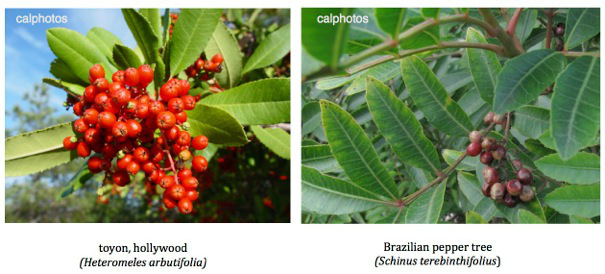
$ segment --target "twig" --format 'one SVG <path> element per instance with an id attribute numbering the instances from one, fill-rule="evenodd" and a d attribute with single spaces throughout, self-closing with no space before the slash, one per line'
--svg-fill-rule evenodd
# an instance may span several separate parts
<path id="1" fill-rule="evenodd" d="M 546 26 L 547 30 L 546 37 L 546 49 L 550 49 L 551 48 L 553 29 L 553 19 L 554 13 L 552 8 L 547 10 L 549 11 L 547 12 L 548 11 L 543 12 L 546 14 L 547 18 L 547 22 Z"/>
<path id="2" fill-rule="evenodd" d="M 178 185 L 179 183 L 177 174 L 176 170 L 175 165 L 168 147 L 166 143 L 168 139 L 166 137 L 164 132 L 162 132 L 162 136 L 164 139 L 164 145 L 166 148 L 164 151 L 168 156 L 170 167 L 172 170 L 174 174 L 176 184 Z"/>
<path id="3" fill-rule="evenodd" d="M 504 138 L 503 140 L 504 144 L 506 144 L 508 140 L 508 138 L 510 127 L 510 112 L 507 113 L 506 122 Z"/>
<path id="4" fill-rule="evenodd" d="M 516 36 L 515 35 L 517 24 L 519 20 L 521 14 L 523 10 L 523 8 L 517 8 L 514 13 L 511 19 L 508 23 L 507 30 L 508 35 L 509 35 L 512 37 Z"/>
<path id="5" fill-rule="evenodd" d="M 484 8 L 478 8 L 479 12 L 483 17 L 486 22 L 496 31 L 495 35 L 502 44 L 504 48 L 507 57 L 511 58 L 520 55 L 525 51 L 517 46 L 520 44 L 516 43 L 512 36 L 508 35 L 506 31 L 502 29 L 497 18 L 493 14 L 490 9 Z"/>

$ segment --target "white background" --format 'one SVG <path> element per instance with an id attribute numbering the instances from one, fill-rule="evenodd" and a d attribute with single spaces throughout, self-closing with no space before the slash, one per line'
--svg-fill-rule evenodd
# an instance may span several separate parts
<path id="1" fill-rule="evenodd" d="M 105 273 L 111 271 L 121 273 L 143 272 L 148 273 L 173 273 L 178 271 L 169 269 L 95 269 L 79 270 L 78 265 L 81 257 L 116 259 L 132 259 L 135 255 L 104 255 L 97 252 L 99 244 L 131 245 L 135 243 L 176 244 L 188 243 L 189 254 L 170 254 L 164 257 L 208 257 L 208 267 L 202 272 L 217 273 L 360 273 L 385 272 L 416 273 L 526 273 L 533 271 L 540 273 L 603 273 L 605 234 L 604 225 L 300 225 L 300 128 L 292 126 L 291 176 L 292 180 L 291 207 L 292 224 L 4 224 L 4 199 L 0 199 L 2 207 L 0 229 L 1 240 L 0 273 Z M 496 6 L 551 7 L 555 5 L 567 7 L 604 7 L 600 1 L 442 1 L 424 0 L 420 1 L 386 0 L 359 1 L 355 0 L 337 1 L 284 0 L 160 1 L 145 0 L 113 1 L 55 1 L 3 0 L 2 7 L 0 51 L 4 53 L 4 8 L 49 8 L 66 7 L 83 8 L 156 7 L 287 8 L 291 8 L 292 90 L 292 125 L 300 125 L 300 7 L 437 7 L 450 6 L 459 7 Z M 403 255 L 382 253 L 384 240 L 399 243 L 416 242 L 420 244 L 461 244 L 480 243 L 493 245 L 494 252 L 484 255 L 501 257 L 502 265 L 499 269 L 475 267 L 468 269 L 464 267 L 450 267 L 414 268 L 396 267 L 375 269 L 373 265 L 376 255 Z M 4 106 L 5 58 L 1 53 L 0 84 L 3 92 L 0 100 Z M 137 255 L 137 259 L 156 259 L 161 255 Z M 0 123 L 4 126 L 4 109 L 0 114 Z M 186 272 L 201 271 L 195 268 L 181 271 Z M 605 120 L 601 114 L 601 129 Z M 4 165 L 0 169 L 4 179 Z M 0 191 L 4 197 L 4 186 Z M 4 151 L 4 141 L 0 146 Z"/>

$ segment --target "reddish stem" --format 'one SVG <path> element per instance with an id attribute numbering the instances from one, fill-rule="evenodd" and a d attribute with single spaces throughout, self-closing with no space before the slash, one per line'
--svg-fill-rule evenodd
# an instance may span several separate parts
<path id="1" fill-rule="evenodd" d="M 523 8 L 517 8 L 514 13 L 511 19 L 508 24 L 506 32 L 512 37 L 514 37 L 516 29 L 517 24 L 519 20 Z"/>
<path id="2" fill-rule="evenodd" d="M 554 14 L 553 9 L 548 9 L 548 11 L 545 11 L 545 13 L 547 17 L 547 22 L 546 29 L 547 27 L 546 40 L 546 49 L 550 49 L 551 47 L 553 31 L 553 18 Z"/>
<path id="3" fill-rule="evenodd" d="M 162 132 L 162 135 L 165 141 L 163 145 L 164 145 L 166 149 L 163 151 L 168 155 L 168 159 L 170 163 L 170 169 L 173 171 L 176 183 L 177 184 L 179 184 L 178 178 L 176 170 L 175 165 L 168 147 L 166 143 L 168 139 L 165 136 L 164 132 Z"/>

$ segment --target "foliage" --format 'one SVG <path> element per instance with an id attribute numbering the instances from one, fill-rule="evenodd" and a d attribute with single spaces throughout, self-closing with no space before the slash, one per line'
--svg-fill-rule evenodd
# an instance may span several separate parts
<path id="1" fill-rule="evenodd" d="M 600 221 L 599 172 L 600 168 L 599 121 L 600 46 L 598 26 L 582 23 L 599 19 L 599 9 L 453 9 L 303 9 L 303 24 L 302 197 L 303 223 L 537 223 Z M 537 197 L 510 209 L 482 194 L 483 167 L 478 158 L 468 156 L 465 150 L 471 130 L 483 130 L 487 135 L 505 143 L 509 154 L 498 165 L 512 167 L 513 160 L 518 160 L 534 174 L 533 187 Z M 323 13 L 367 16 L 369 23 L 335 24 L 317 24 L 313 20 Z M 506 118 L 500 125 L 484 124 L 483 118 L 490 110 Z M 505 180 L 515 174 L 502 174 L 500 179 Z"/>

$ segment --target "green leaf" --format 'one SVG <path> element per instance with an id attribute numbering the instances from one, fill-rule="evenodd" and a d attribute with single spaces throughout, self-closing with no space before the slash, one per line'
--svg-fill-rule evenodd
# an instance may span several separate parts
<path id="1" fill-rule="evenodd" d="M 222 109 L 234 116 L 240 123 L 248 125 L 273 124 L 290 121 L 290 78 L 271 78 L 247 83 L 237 87 L 206 97 L 201 100 L 201 104 L 207 105 Z"/>
<path id="2" fill-rule="evenodd" d="M 555 142 L 554 139 L 551 134 L 551 130 L 550 129 L 546 131 L 538 138 L 541 143 L 546 147 L 553 150 L 556 150 Z M 584 148 L 590 146 L 596 146 L 600 144 L 600 137 L 598 133 L 587 146 L 583 147 Z"/>
<path id="3" fill-rule="evenodd" d="M 302 112 L 302 116 L 301 118 L 303 123 L 301 135 L 306 135 L 312 132 L 321 126 L 321 112 L 319 103 L 316 101 L 307 104 L 303 107 Z"/>
<path id="4" fill-rule="evenodd" d="M 585 8 L 581 9 L 577 8 L 570 8 L 568 11 L 567 19 L 565 27 L 565 33 L 564 37 L 565 45 L 565 50 L 571 50 L 585 41 L 596 35 L 600 32 L 600 26 L 595 22 L 600 22 L 600 12 L 599 8 Z"/>
<path id="5" fill-rule="evenodd" d="M 60 193 L 57 198 L 58 200 L 66 197 L 70 195 L 75 191 L 79 189 L 90 179 L 95 175 L 90 172 L 87 164 L 84 164 L 72 178 L 66 186 L 61 189 Z"/>
<path id="6" fill-rule="evenodd" d="M 255 69 L 265 67 L 275 63 L 284 57 L 290 50 L 290 24 L 286 24 L 276 31 L 268 35 L 260 44 L 246 62 L 242 74 L 244 74 Z"/>
<path id="7" fill-rule="evenodd" d="M 259 126 L 251 126 L 250 128 L 257 138 L 266 146 L 272 151 L 279 156 L 285 159 L 290 159 L 290 134 L 284 130 L 280 128 L 262 128 Z"/>
<path id="8" fill-rule="evenodd" d="M 162 43 L 163 45 L 162 38 L 162 26 L 161 17 L 159 9 L 144 8 L 140 8 L 142 9 L 139 9 L 139 13 L 150 23 L 151 28 L 158 39 L 161 46 Z"/>
<path id="9" fill-rule="evenodd" d="M 600 106 L 600 58 L 585 56 L 577 59 L 571 63 L 557 78 L 552 99 L 552 107 L 553 111 L 551 116 L 551 133 L 553 137 L 558 151 L 562 159 L 568 159 L 574 155 L 582 148 L 587 146 L 592 143 L 599 130 Z"/>
<path id="10" fill-rule="evenodd" d="M 456 136 L 466 136 L 472 129 L 472 125 L 470 119 L 457 103 L 450 98 L 443 87 L 429 67 L 421 60 L 418 57 L 412 56 L 403 59 L 401 63 L 403 79 L 416 105 L 422 112 L 429 122 L 438 129 L 446 134 Z"/>
<path id="11" fill-rule="evenodd" d="M 463 172 L 458 172 L 457 179 L 458 179 L 458 183 L 462 192 L 469 201 L 475 206 L 476 206 L 480 203 L 482 199 L 489 198 L 483 195 L 481 188 L 481 183 L 477 179 L 475 175 L 469 173 Z"/>
<path id="12" fill-rule="evenodd" d="M 368 77 L 366 99 L 371 113 L 378 128 L 389 144 L 399 159 L 399 160 L 414 166 L 435 172 L 439 172 L 439 159 L 435 148 L 428 138 L 424 135 L 422 127 L 420 123 L 415 117 L 413 112 L 401 101 L 394 95 L 388 87 L 375 78 Z"/>
<path id="13" fill-rule="evenodd" d="M 89 40 L 98 47 L 101 52 L 109 59 L 112 60 L 112 50 L 115 44 L 122 44 L 121 40 L 109 31 L 99 27 L 95 27 L 90 29 L 86 35 Z"/>
<path id="14" fill-rule="evenodd" d="M 51 28 L 46 31 L 47 39 L 50 48 L 57 57 L 65 62 L 70 69 L 78 78 L 86 83 L 90 82 L 88 79 L 89 69 L 95 64 L 100 64 L 104 67 L 106 74 L 106 78 L 111 79 L 111 75 L 117 70 L 109 62 L 107 58 L 103 54 L 99 48 L 83 35 L 73 30 L 62 28 Z"/>
<path id="15" fill-rule="evenodd" d="M 14 176 L 22 176 L 43 171 L 68 162 L 78 157 L 75 150 L 69 151 L 63 148 L 63 139 L 68 136 L 75 136 L 76 134 L 73 130 L 72 123 L 66 123 L 44 129 L 22 134 L 5 139 L 5 176 L 9 177 Z"/>
<path id="16" fill-rule="evenodd" d="M 113 60 L 120 70 L 125 70 L 130 67 L 137 68 L 142 65 L 141 61 L 138 56 L 133 50 L 126 46 L 120 44 L 116 44 L 113 48 Z"/>
<path id="17" fill-rule="evenodd" d="M 321 172 L 332 172 L 340 170 L 338 163 L 332 154 L 329 145 L 308 145 L 301 148 L 302 165 L 308 166 L 318 170 Z"/>
<path id="18" fill-rule="evenodd" d="M 242 57 L 238 43 L 227 28 L 223 23 L 216 24 L 216 30 L 213 32 L 212 37 L 205 48 L 206 57 L 210 58 L 216 54 L 220 53 L 223 56 L 224 60 L 222 64 L 222 71 L 215 75 L 222 88 L 230 88 L 235 87 L 237 83 L 241 80 L 242 72 Z"/>
<path id="19" fill-rule="evenodd" d="M 464 158 L 456 168 L 456 170 L 466 171 L 470 171 L 475 170 L 476 167 L 479 162 L 479 157 L 471 157 L 469 156 Z M 444 159 L 448 165 L 452 165 L 459 158 L 463 155 L 463 152 L 457 151 L 456 150 L 444 149 L 442 153 L 442 155 Z"/>
<path id="20" fill-rule="evenodd" d="M 376 8 L 375 13 L 378 26 L 385 32 L 391 35 L 393 39 L 397 38 L 403 26 L 404 18 L 405 20 L 406 8 Z"/>
<path id="21" fill-rule="evenodd" d="M 228 112 L 216 107 L 199 104 L 193 109 L 195 110 L 187 111 L 188 121 L 191 126 L 189 131 L 192 136 L 202 135 L 206 135 L 209 141 L 209 142 L 228 146 L 240 146 L 246 144 L 248 140 L 242 125 L 232 116 Z"/>
<path id="22" fill-rule="evenodd" d="M 158 55 L 159 41 L 158 37 L 155 33 L 149 21 L 140 13 L 133 9 L 122 9 L 123 16 L 145 59 L 145 63 L 150 64 L 155 63 L 157 59 L 159 59 Z"/>
<path id="23" fill-rule="evenodd" d="M 600 177 L 600 156 L 593 154 L 584 152 L 580 152 L 568 160 L 562 160 L 557 153 L 541 158 L 535 162 L 536 165 L 545 175 L 557 180 L 575 184 L 591 184 L 599 181 Z"/>
<path id="24" fill-rule="evenodd" d="M 518 219 L 519 217 L 519 223 L 524 224 L 545 224 L 545 221 L 541 219 L 541 218 L 526 210 L 522 209 L 520 209 L 518 215 L 519 213 Z"/>
<path id="25" fill-rule="evenodd" d="M 549 128 L 549 124 L 550 114 L 549 110 L 537 107 L 531 106 L 526 106 L 518 109 L 514 114 L 514 120 L 513 127 L 519 131 L 520 133 L 529 138 L 537 138 L 543 134 Z"/>
<path id="26" fill-rule="evenodd" d="M 499 210 L 510 223 L 522 223 L 520 214 L 522 210 L 528 211 L 543 221 L 541 222 L 546 222 L 545 214 L 538 198 L 535 198 L 529 202 L 519 203 L 516 207 L 510 208 L 506 207 L 505 205 L 500 203 L 496 204 L 496 206 Z"/>
<path id="27" fill-rule="evenodd" d="M 502 216 L 502 213 L 499 211 L 494 202 L 491 198 L 485 197 L 474 207 L 476 208 L 472 209 L 484 218 L 484 219 L 489 221 L 493 218 L 497 216 Z"/>
<path id="28" fill-rule="evenodd" d="M 409 206 L 406 211 L 405 223 L 410 224 L 434 224 L 438 222 L 443 205 L 446 186 L 446 182 L 442 182 L 428 190 L 421 195 L 413 202 Z"/>
<path id="29" fill-rule="evenodd" d="M 331 22 L 323 23 L 317 21 L 329 19 L 330 14 L 348 16 L 354 11 L 351 9 L 325 8 L 306 8 L 302 10 L 302 25 L 305 26 L 302 30 L 302 44 L 307 53 L 326 64 L 333 69 L 337 67 L 340 59 L 345 49 L 350 24 L 338 23 L 333 25 Z"/>
<path id="30" fill-rule="evenodd" d="M 565 58 L 561 53 L 546 49 L 534 51 L 520 55 L 508 61 L 503 68 L 498 78 L 496 86 L 494 101 L 494 112 L 501 114 L 514 110 L 537 99 L 540 94 L 543 91 L 554 82 L 557 76 L 563 69 L 565 65 Z"/>
<path id="31" fill-rule="evenodd" d="M 52 86 L 63 89 L 64 90 L 74 96 L 80 96 L 84 93 L 85 87 L 82 86 L 78 84 L 75 84 L 50 78 L 43 78 L 43 82 Z"/>
<path id="32" fill-rule="evenodd" d="M 485 221 L 481 215 L 473 211 L 468 211 L 466 214 L 466 223 L 469 224 L 486 224 L 488 223 L 486 220 Z"/>
<path id="33" fill-rule="evenodd" d="M 322 100 L 320 102 L 322 113 L 322 121 L 325 131 L 332 153 L 351 181 L 370 192 L 382 196 L 387 197 L 392 200 L 396 200 L 399 196 L 397 186 L 385 167 L 380 161 L 377 153 L 370 140 L 359 125 L 355 121 L 352 116 L 337 105 L 328 101 Z"/>
<path id="34" fill-rule="evenodd" d="M 548 194 L 545 198 L 546 204 L 559 212 L 570 215 L 575 215 L 587 218 L 591 218 L 600 215 L 600 184 L 594 184 L 592 185 L 575 185 L 560 187 Z"/>
<path id="35" fill-rule="evenodd" d="M 572 215 L 570 216 L 569 216 L 571 225 L 572 224 L 594 224 L 594 223 L 591 219 L 577 216 Z"/>
<path id="36" fill-rule="evenodd" d="M 371 68 L 361 73 L 358 77 L 346 90 L 347 95 L 355 94 L 366 90 L 366 81 L 367 77 L 371 77 L 375 78 L 382 83 L 394 78 L 401 73 L 399 65 L 394 62 L 390 61 L 377 66 Z"/>
<path id="37" fill-rule="evenodd" d="M 494 92 L 498 76 L 502 69 L 501 65 L 497 56 L 494 52 L 481 49 L 468 48 L 466 56 L 473 81 L 479 92 L 480 97 L 489 104 L 493 104 Z M 469 27 L 467 30 L 466 42 L 479 43 L 487 44 L 487 41 L 479 31 Z"/>
<path id="38" fill-rule="evenodd" d="M 349 76 L 338 76 L 326 77 L 321 79 L 317 81 L 315 87 L 321 90 L 330 90 L 338 88 L 344 86 L 344 85 L 349 83 L 358 78 L 361 74 L 365 72 L 366 71 L 362 71 L 362 72 L 355 73 Z M 306 59 L 302 59 L 305 60 L 306 62 Z"/>
<path id="39" fill-rule="evenodd" d="M 543 157 L 551 154 L 556 153 L 556 151 L 548 148 L 542 144 L 539 140 L 533 139 L 528 139 L 525 141 L 525 145 L 527 149 L 538 157 Z"/>
<path id="40" fill-rule="evenodd" d="M 437 44 L 439 43 L 440 36 L 439 31 L 439 26 L 433 26 L 424 30 L 413 35 L 400 40 L 400 47 L 405 50 L 421 48 L 424 47 Z M 417 16 L 419 17 L 412 17 L 408 19 L 402 31 L 406 31 L 425 21 L 425 18 Z"/>
<path id="41" fill-rule="evenodd" d="M 175 75 L 182 71 L 192 64 L 198 58 L 200 54 L 206 47 L 217 27 L 220 21 L 222 10 L 218 9 L 182 9 L 178 21 L 174 28 L 171 42 L 170 59 L 170 75 Z"/>
<path id="42" fill-rule="evenodd" d="M 87 85 L 91 84 L 87 81 L 84 81 L 77 76 L 68 66 L 65 62 L 57 58 L 51 63 L 50 68 L 50 73 L 57 78 L 62 81 L 82 85 Z"/>
<path id="43" fill-rule="evenodd" d="M 209 143 L 207 147 L 204 149 L 200 151 L 198 149 L 195 153 L 195 155 L 198 155 L 203 156 L 209 161 L 211 160 L 214 155 L 215 155 L 219 148 L 219 146 L 215 144 Z"/>
<path id="44" fill-rule="evenodd" d="M 348 214 L 367 210 L 385 203 L 379 197 L 363 188 L 353 183 L 322 174 L 317 170 L 302 165 L 302 207 L 314 212 L 322 214 Z"/>
<path id="45" fill-rule="evenodd" d="M 534 9 L 525 9 L 521 14 L 517 24 L 515 34 L 521 44 L 523 44 L 525 40 L 529 37 L 537 22 L 538 10 Z"/>

